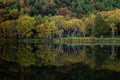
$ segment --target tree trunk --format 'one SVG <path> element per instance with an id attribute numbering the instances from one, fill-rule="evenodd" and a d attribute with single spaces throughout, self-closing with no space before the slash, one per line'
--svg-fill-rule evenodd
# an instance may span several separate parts
<path id="1" fill-rule="evenodd" d="M 115 32 L 112 32 L 112 39 L 114 36 Z"/>
<path id="2" fill-rule="evenodd" d="M 86 37 L 85 34 L 85 32 L 83 32 L 84 39 Z"/>
<path id="3" fill-rule="evenodd" d="M 20 40 L 20 33 L 18 31 L 19 38 Z"/>
<path id="4" fill-rule="evenodd" d="M 4 39 L 5 37 L 5 28 L 3 28 L 3 29 Z"/>
<path id="5" fill-rule="evenodd" d="M 12 28 L 10 28 L 10 39 L 12 39 Z"/>

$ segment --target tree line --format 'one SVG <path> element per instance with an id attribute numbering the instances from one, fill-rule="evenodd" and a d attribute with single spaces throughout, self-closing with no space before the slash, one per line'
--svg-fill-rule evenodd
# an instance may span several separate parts
<path id="1" fill-rule="evenodd" d="M 120 0 L 114 1 L 116 0 L 110 0 L 112 1 L 106 0 L 3 0 L 1 1 L 0 2 L 0 38 L 10 39 L 14 39 L 33 38 L 52 38 L 71 37 L 119 37 L 120 33 L 120 12 L 119 7 L 120 9 L 120 3 L 119 5 Z"/>
<path id="2" fill-rule="evenodd" d="M 32 17 L 30 15 L 26 14 L 19 16 L 19 18 L 15 20 L 7 20 L 3 22 L 0 23 L 0 38 L 10 39 L 15 39 L 32 38 L 45 38 L 47 39 L 67 37 L 119 37 L 120 35 L 120 9 L 116 9 L 111 11 L 104 11 L 95 13 L 97 14 L 92 14 L 87 17 L 83 17 L 79 19 L 80 18 L 73 18 L 69 16 L 56 15 L 54 16 L 50 15 L 46 16 L 42 16 L 40 15 Z"/>

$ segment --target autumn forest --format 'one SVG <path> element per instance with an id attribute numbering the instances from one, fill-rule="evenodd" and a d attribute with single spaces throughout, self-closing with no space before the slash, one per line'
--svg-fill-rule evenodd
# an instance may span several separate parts
<path id="1" fill-rule="evenodd" d="M 0 80 L 120 80 L 120 0 L 0 0 Z"/>
<path id="2" fill-rule="evenodd" d="M 0 38 L 3 39 L 21 39 L 30 38 L 45 39 L 71 37 L 111 37 L 109 38 L 116 37 L 120 37 L 120 4 L 120 0 L 110 0 L 112 1 L 106 0 L 3 0 L 1 1 L 0 2 Z"/>

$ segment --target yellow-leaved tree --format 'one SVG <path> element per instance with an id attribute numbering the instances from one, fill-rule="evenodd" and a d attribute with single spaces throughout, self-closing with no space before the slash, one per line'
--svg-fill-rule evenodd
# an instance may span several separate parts
<path id="1" fill-rule="evenodd" d="M 34 18 L 35 17 L 31 17 L 27 15 L 25 15 L 21 16 L 17 21 L 17 23 L 16 27 L 19 33 L 19 38 L 30 38 L 33 33 L 32 30 L 32 28 L 33 30 L 36 22 Z"/>

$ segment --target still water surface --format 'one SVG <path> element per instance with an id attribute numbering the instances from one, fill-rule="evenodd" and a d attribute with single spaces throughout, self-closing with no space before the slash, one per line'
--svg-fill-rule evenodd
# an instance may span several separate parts
<path id="1" fill-rule="evenodd" d="M 85 44 L 80 45 L 68 44 L 43 44 L 34 44 L 30 43 L 26 44 L 17 43 L 11 44 L 7 44 L 1 43 L 0 46 L 0 80 L 120 80 L 120 45 L 116 44 L 96 44 L 98 45 L 93 44 L 89 44 L 83 45 Z"/>

